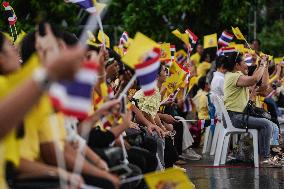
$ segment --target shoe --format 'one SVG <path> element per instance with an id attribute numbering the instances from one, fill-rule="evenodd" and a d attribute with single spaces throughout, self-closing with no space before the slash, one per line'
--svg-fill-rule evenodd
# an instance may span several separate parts
<path id="1" fill-rule="evenodd" d="M 183 165 L 187 164 L 187 162 L 182 160 L 179 160 L 175 162 L 175 165 Z"/>
<path id="2" fill-rule="evenodd" d="M 260 163 L 261 167 L 270 168 L 281 168 L 282 166 L 280 162 L 279 162 L 277 157 L 270 157 L 272 158 L 268 158 L 264 160 L 261 162 Z"/>
<path id="3" fill-rule="evenodd" d="M 190 148 L 186 150 L 181 154 L 183 155 L 180 155 L 180 158 L 188 160 L 200 160 L 201 158 L 201 156 L 194 151 L 194 150 Z"/>

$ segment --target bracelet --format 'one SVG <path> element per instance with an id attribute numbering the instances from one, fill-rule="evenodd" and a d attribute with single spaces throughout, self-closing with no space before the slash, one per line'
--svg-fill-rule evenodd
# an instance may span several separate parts
<path id="1" fill-rule="evenodd" d="M 41 67 L 39 68 L 38 68 L 34 71 L 32 75 L 32 79 L 38 86 L 39 87 L 43 90 L 48 90 L 52 83 L 53 82 L 49 79 L 48 74 L 46 68 Z"/>

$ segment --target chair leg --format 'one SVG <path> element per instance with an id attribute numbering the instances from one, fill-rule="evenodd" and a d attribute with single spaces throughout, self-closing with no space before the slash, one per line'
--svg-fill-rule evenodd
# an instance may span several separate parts
<path id="1" fill-rule="evenodd" d="M 216 150 L 217 143 L 220 132 L 221 126 L 218 122 L 215 127 L 215 129 L 212 143 L 210 153 L 210 155 L 214 155 Z"/>
<path id="2" fill-rule="evenodd" d="M 227 155 L 228 148 L 230 139 L 230 135 L 232 134 L 227 134 L 229 135 L 225 136 L 224 142 L 221 155 L 221 164 L 225 164 L 226 159 Z"/>
<path id="3" fill-rule="evenodd" d="M 219 166 L 220 164 L 221 155 L 223 146 L 224 138 L 225 138 L 226 130 L 223 128 L 221 128 L 218 140 L 217 148 L 215 153 L 214 162 L 214 166 Z"/>
<path id="4" fill-rule="evenodd" d="M 254 164 L 257 169 L 259 166 L 259 162 L 258 147 L 258 133 L 256 132 L 251 132 L 251 133 L 253 137 L 253 146 L 254 150 L 253 148 L 254 152 Z"/>
<path id="5" fill-rule="evenodd" d="M 209 141 L 208 138 L 209 140 L 210 128 L 211 127 L 206 127 L 204 139 L 204 143 L 203 147 L 202 154 L 205 154 L 207 150 L 207 148 L 209 145 L 208 146 Z"/>

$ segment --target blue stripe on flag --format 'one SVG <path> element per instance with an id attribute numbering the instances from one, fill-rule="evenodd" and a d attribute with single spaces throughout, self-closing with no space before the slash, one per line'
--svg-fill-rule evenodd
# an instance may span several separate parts
<path id="1" fill-rule="evenodd" d="M 84 83 L 76 81 L 71 81 L 73 82 L 60 82 L 66 89 L 67 94 L 75 96 L 77 96 L 85 98 L 90 98 L 91 96 L 92 89 L 92 85 L 91 85 Z"/>
<path id="2" fill-rule="evenodd" d="M 145 75 L 138 76 L 140 86 L 141 85 L 146 85 L 151 83 L 156 79 L 158 72 L 158 70 L 155 70 Z"/>

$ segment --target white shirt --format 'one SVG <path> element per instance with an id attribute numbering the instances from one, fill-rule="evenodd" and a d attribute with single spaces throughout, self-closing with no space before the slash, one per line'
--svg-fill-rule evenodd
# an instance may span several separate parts
<path id="1" fill-rule="evenodd" d="M 213 73 L 215 74 L 214 75 L 211 83 L 211 91 L 212 93 L 217 95 L 221 97 L 225 96 L 224 95 L 224 76 L 226 76 L 222 73 L 217 71 Z"/>

